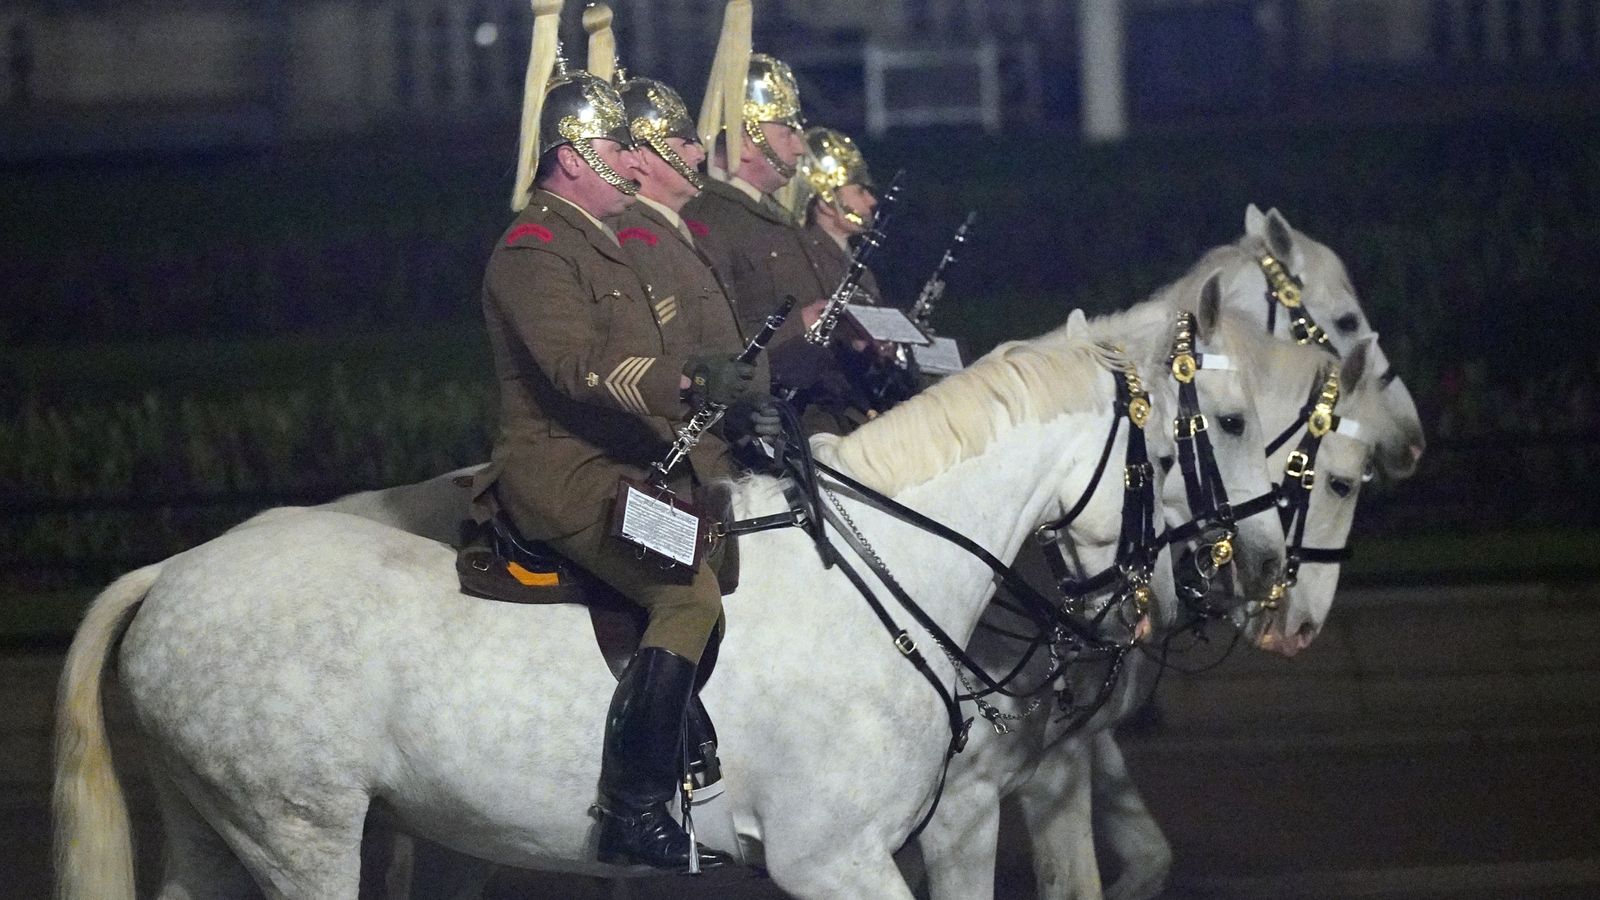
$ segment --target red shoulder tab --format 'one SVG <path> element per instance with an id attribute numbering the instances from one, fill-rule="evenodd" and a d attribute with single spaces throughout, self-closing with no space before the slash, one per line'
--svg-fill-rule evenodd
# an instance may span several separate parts
<path id="1" fill-rule="evenodd" d="M 684 221 L 691 233 L 697 237 L 704 237 L 709 235 L 710 231 L 709 226 L 700 221 L 686 218 Z"/>
<path id="2" fill-rule="evenodd" d="M 652 247 L 656 246 L 659 240 L 659 236 L 649 229 L 639 226 L 634 226 L 617 231 L 618 242 L 624 244 L 631 240 L 639 240 Z"/>
<path id="3" fill-rule="evenodd" d="M 547 243 L 553 239 L 553 234 L 547 227 L 532 223 L 524 223 L 511 229 L 505 239 L 506 246 L 512 246 L 522 238 L 530 235 L 534 236 Z"/>

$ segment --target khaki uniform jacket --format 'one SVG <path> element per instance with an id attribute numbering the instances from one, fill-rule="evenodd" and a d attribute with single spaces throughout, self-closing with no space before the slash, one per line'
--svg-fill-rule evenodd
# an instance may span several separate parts
<path id="1" fill-rule="evenodd" d="M 825 231 L 816 223 L 804 226 L 804 234 L 810 249 L 810 254 L 817 262 L 819 274 L 829 286 L 830 292 L 842 281 L 849 269 L 851 254 L 847 252 Z M 871 268 L 866 268 L 860 282 L 860 287 L 853 302 L 874 305 L 883 304 L 882 294 Z"/>
<path id="2" fill-rule="evenodd" d="M 485 276 L 483 307 L 500 393 L 500 428 L 488 468 L 474 481 L 474 498 L 480 517 L 504 508 L 527 538 L 545 540 L 568 536 L 601 521 L 622 475 L 639 478 L 666 453 L 673 435 L 672 425 L 690 412 L 679 391 L 686 354 L 670 350 L 690 346 L 689 317 L 669 315 L 670 306 L 656 301 L 617 243 L 566 201 L 539 190 L 493 248 Z"/>
<path id="3" fill-rule="evenodd" d="M 830 295 L 838 283 L 824 283 L 813 244 L 789 214 L 768 197 L 759 203 L 732 185 L 711 180 L 704 191 L 685 206 L 683 214 L 702 241 L 705 251 L 732 292 L 742 330 L 753 334 L 786 294 L 796 296 L 797 308 L 769 345 L 773 383 L 801 391 L 813 385 L 833 366 L 831 353 L 806 342 L 800 309 Z"/>
<path id="4" fill-rule="evenodd" d="M 752 334 L 745 334 L 738 323 L 733 302 L 711 262 L 693 240 L 648 203 L 639 202 L 608 222 L 616 231 L 625 257 L 645 281 L 653 304 L 665 329 L 667 355 L 686 357 L 717 353 L 732 357 L 741 352 Z M 705 433 L 688 457 L 696 475 L 703 480 L 735 474 L 726 446 L 714 429 Z M 757 362 L 757 373 L 750 390 L 765 393 L 771 389 L 765 353 Z"/>

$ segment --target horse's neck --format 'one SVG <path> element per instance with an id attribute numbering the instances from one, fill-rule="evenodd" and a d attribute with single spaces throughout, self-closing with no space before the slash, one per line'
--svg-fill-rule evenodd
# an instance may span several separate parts
<path id="1" fill-rule="evenodd" d="M 1002 561 L 1013 560 L 1034 528 L 1060 512 L 1060 497 L 1082 489 L 1089 479 L 1103 444 L 1109 412 L 1102 410 L 1062 414 L 1047 422 L 1022 424 L 1003 430 L 982 453 L 965 460 L 928 481 L 901 492 L 896 500 L 968 537 Z M 897 529 L 892 540 L 879 549 L 902 585 L 962 647 L 967 643 L 993 589 L 993 576 L 988 567 L 974 557 L 927 533 Z"/>

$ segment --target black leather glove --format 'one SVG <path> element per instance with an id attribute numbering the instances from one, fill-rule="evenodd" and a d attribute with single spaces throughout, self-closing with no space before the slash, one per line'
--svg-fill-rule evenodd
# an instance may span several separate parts
<path id="1" fill-rule="evenodd" d="M 728 407 L 723 420 L 723 437 L 730 443 L 736 443 L 745 438 L 770 439 L 783 435 L 782 421 L 775 398 L 768 394 L 748 392 L 739 397 Z"/>
<path id="2" fill-rule="evenodd" d="M 733 358 L 719 355 L 692 356 L 686 362 L 684 373 L 690 379 L 689 396 L 692 405 L 698 406 L 704 403 L 730 404 L 747 390 L 748 383 L 753 379 L 756 368 L 754 364 L 741 362 Z"/>

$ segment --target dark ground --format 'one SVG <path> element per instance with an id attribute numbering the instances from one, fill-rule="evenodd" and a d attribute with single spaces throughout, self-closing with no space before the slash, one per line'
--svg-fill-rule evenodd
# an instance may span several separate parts
<path id="1" fill-rule="evenodd" d="M 1292 662 L 1242 653 L 1205 676 L 1172 676 L 1164 687 L 1156 714 L 1123 740 L 1130 765 L 1176 850 L 1171 900 L 1210 898 L 1460 898 L 1464 900 L 1573 900 L 1600 897 L 1600 795 L 1593 774 L 1600 759 L 1600 606 L 1596 587 L 1529 584 L 1404 591 L 1347 591 L 1318 644 Z M 59 653 L 14 652 L 0 662 L 0 847 L 0 898 L 43 898 L 49 893 L 45 738 Z M 599 882 L 512 873 L 498 875 L 487 894 L 492 900 L 782 897 L 770 883 L 736 870 L 699 879 L 637 883 L 618 895 Z M 1013 816 L 1003 831 L 997 897 L 1034 897 L 1023 838 Z M 130 801 L 141 831 L 139 874 L 148 887 L 159 874 L 159 849 L 148 788 L 131 778 Z M 123 715 L 111 710 L 122 772 L 137 772 Z"/>

